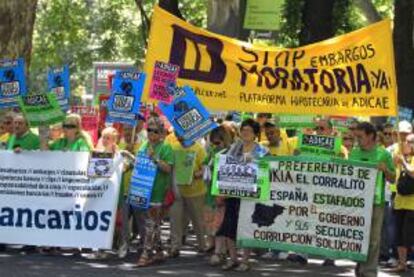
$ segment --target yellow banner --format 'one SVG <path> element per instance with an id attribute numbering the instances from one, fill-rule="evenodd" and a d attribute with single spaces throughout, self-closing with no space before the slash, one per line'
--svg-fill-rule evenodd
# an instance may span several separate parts
<path id="1" fill-rule="evenodd" d="M 143 100 L 147 102 L 155 61 L 167 62 L 180 66 L 178 85 L 190 85 L 207 108 L 215 110 L 235 110 L 251 112 L 339 115 L 389 116 L 397 114 L 397 91 L 390 20 L 385 20 L 354 32 L 317 43 L 293 49 L 270 47 L 261 47 L 205 31 L 181 20 L 156 6 L 153 16 L 145 68 L 147 79 Z"/>

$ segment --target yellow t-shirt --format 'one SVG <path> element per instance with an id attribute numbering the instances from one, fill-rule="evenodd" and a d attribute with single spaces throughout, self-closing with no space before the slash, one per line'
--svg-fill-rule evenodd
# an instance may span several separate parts
<path id="1" fill-rule="evenodd" d="M 8 140 L 10 136 L 10 135 L 9 133 L 5 133 L 1 135 L 0 136 L 0 142 L 2 142 L 6 143 Z"/>
<path id="2" fill-rule="evenodd" d="M 288 156 L 293 155 L 293 150 L 290 145 L 288 140 L 286 139 L 281 138 L 281 140 L 279 146 L 269 146 L 269 144 L 268 142 L 262 143 L 261 144 L 268 148 L 271 155 L 272 156 Z"/>
<path id="3" fill-rule="evenodd" d="M 198 171 L 202 169 L 203 163 L 207 155 L 205 150 L 202 145 L 198 142 L 187 148 L 182 147 L 173 134 L 165 139 L 169 142 L 173 149 L 174 152 L 178 150 L 188 152 L 193 152 L 195 155 L 194 168 L 194 172 Z M 196 178 L 198 179 L 193 178 L 191 185 L 178 185 L 179 191 L 181 196 L 186 197 L 195 197 L 204 195 L 206 192 L 206 187 L 202 178 Z"/>
<path id="4" fill-rule="evenodd" d="M 397 210 L 414 210 L 414 195 L 411 195 L 403 196 L 397 193 L 395 199 L 395 204 L 394 209 Z M 412 166 L 414 166 L 414 158 L 412 158 L 410 164 Z M 396 175 L 399 176 L 399 175 L 400 174 Z"/>

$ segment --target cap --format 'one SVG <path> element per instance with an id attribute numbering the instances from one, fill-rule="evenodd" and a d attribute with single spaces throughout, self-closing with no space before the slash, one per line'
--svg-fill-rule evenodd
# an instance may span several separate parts
<path id="1" fill-rule="evenodd" d="M 412 133 L 413 129 L 411 124 L 408 121 L 404 120 L 402 121 L 400 121 L 398 125 L 398 132 L 403 133 Z"/>

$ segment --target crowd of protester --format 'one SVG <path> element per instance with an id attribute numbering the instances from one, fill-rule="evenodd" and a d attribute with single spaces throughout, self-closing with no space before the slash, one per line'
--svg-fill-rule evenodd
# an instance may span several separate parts
<path id="1" fill-rule="evenodd" d="M 13 150 L 16 154 L 27 150 L 56 151 L 101 151 L 124 155 L 124 170 L 119 198 L 114 248 L 121 259 L 129 253 L 132 241 L 138 242 L 142 250 L 137 258 L 137 266 L 143 267 L 178 257 L 188 235 L 192 232 L 196 235 L 196 249 L 200 254 L 210 255 L 209 262 L 212 266 L 219 266 L 224 270 L 248 271 L 251 267 L 248 259 L 253 255 L 259 255 L 263 258 L 284 259 L 306 265 L 309 256 L 301 253 L 286 253 L 274 250 L 238 249 L 236 245 L 237 225 L 239 215 L 240 199 L 236 198 L 212 196 L 211 192 L 214 158 L 217 153 L 225 153 L 232 156 L 241 163 L 267 156 L 281 156 L 302 155 L 297 146 L 297 132 L 280 128 L 277 121 L 267 114 L 257 114 L 256 119 L 250 118 L 238 123 L 233 121 L 232 116 L 216 119 L 219 124 L 210 134 L 188 147 L 183 146 L 181 137 L 165 127 L 164 123 L 155 113 L 146 119 L 141 115 L 135 129 L 125 125 L 121 133 L 111 126 L 101 130 L 99 142 L 94 146 L 89 135 L 81 129 L 81 116 L 69 113 L 63 123 L 50 126 L 46 139 L 30 129 L 25 119 L 21 114 L 10 112 L 1 117 L 0 132 L 0 149 Z M 304 133 L 342 137 L 340 158 L 374 162 L 382 173 L 385 190 L 385 205 L 375 205 L 373 210 L 369 253 L 367 262 L 357 264 L 356 276 L 376 276 L 379 266 L 391 267 L 394 272 L 406 272 L 413 251 L 414 241 L 414 195 L 399 195 L 396 189 L 396 184 L 402 171 L 414 176 L 414 135 L 412 125 L 408 121 L 378 126 L 365 122 L 352 121 L 346 129 L 337 130 L 329 117 L 315 117 L 316 128 L 300 130 Z M 150 208 L 144 211 L 135 209 L 128 204 L 128 192 L 136 154 L 141 151 L 146 153 L 158 167 L 153 189 Z M 161 225 L 170 222 L 170 238 L 164 242 L 161 234 Z M 194 166 L 191 171 L 185 172 L 189 167 L 179 167 L 175 161 L 183 157 Z M 28 246 L 33 251 L 60 253 L 58 248 L 50 249 Z M 107 258 L 109 252 L 93 249 L 96 258 Z M 335 266 L 335 260 L 325 259 L 322 265 Z M 7 251 L 7 245 L 1 245 L 2 251 Z M 192 174 L 192 178 L 180 178 L 188 174 Z"/>

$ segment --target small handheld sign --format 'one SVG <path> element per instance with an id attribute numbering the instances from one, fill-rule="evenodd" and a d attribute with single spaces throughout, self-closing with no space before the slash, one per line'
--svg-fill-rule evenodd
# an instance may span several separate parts
<path id="1" fill-rule="evenodd" d="M 128 201 L 130 205 L 137 209 L 145 210 L 149 208 L 150 203 L 155 179 L 157 172 L 157 168 L 150 157 L 146 153 L 145 151 L 141 151 L 137 153 L 134 169 L 132 175 L 128 198 Z"/>
<path id="2" fill-rule="evenodd" d="M 157 61 L 154 68 L 153 76 L 150 87 L 150 98 L 158 100 L 166 103 L 170 103 L 173 99 L 174 88 L 176 87 L 176 80 L 178 76 L 179 70 L 179 66 L 163 62 Z"/>
<path id="3" fill-rule="evenodd" d="M 145 74 L 143 73 L 132 71 L 117 71 L 113 83 L 112 92 L 108 102 L 108 115 L 106 119 L 107 122 L 118 122 L 130 125 L 135 126 L 137 122 L 137 116 L 140 110 L 140 102 L 145 80 Z"/>
<path id="4" fill-rule="evenodd" d="M 25 61 L 21 58 L 14 60 L 1 60 L 0 63 L 0 108 L 5 108 L 14 107 L 18 106 L 18 96 L 25 96 L 27 92 L 25 76 L 24 62 Z"/>
<path id="5" fill-rule="evenodd" d="M 195 141 L 203 136 L 218 126 L 211 118 L 209 113 L 196 96 L 192 88 L 185 86 L 182 88 L 177 88 L 174 96 L 174 100 L 169 104 L 159 102 L 159 108 L 168 119 L 173 126 L 176 133 L 179 136 L 183 139 L 183 146 L 191 146 Z"/>
<path id="6" fill-rule="evenodd" d="M 112 176 L 113 172 L 113 161 L 114 155 L 113 153 L 103 152 L 99 152 L 93 151 L 95 152 L 92 152 L 89 160 L 88 169 L 88 177 L 93 178 L 108 178 Z"/>
<path id="7" fill-rule="evenodd" d="M 49 125 L 57 123 L 63 121 L 66 115 L 62 112 L 54 94 L 45 94 L 34 94 L 20 97 L 19 101 L 19 105 L 24 115 L 28 122 L 31 127 L 37 127 L 43 125 Z"/>
<path id="8" fill-rule="evenodd" d="M 70 74 L 68 65 L 64 65 L 63 67 L 59 68 L 53 68 L 49 69 L 48 74 L 48 91 L 55 94 L 58 102 L 63 111 L 67 111 L 69 109 L 70 87 Z"/>

